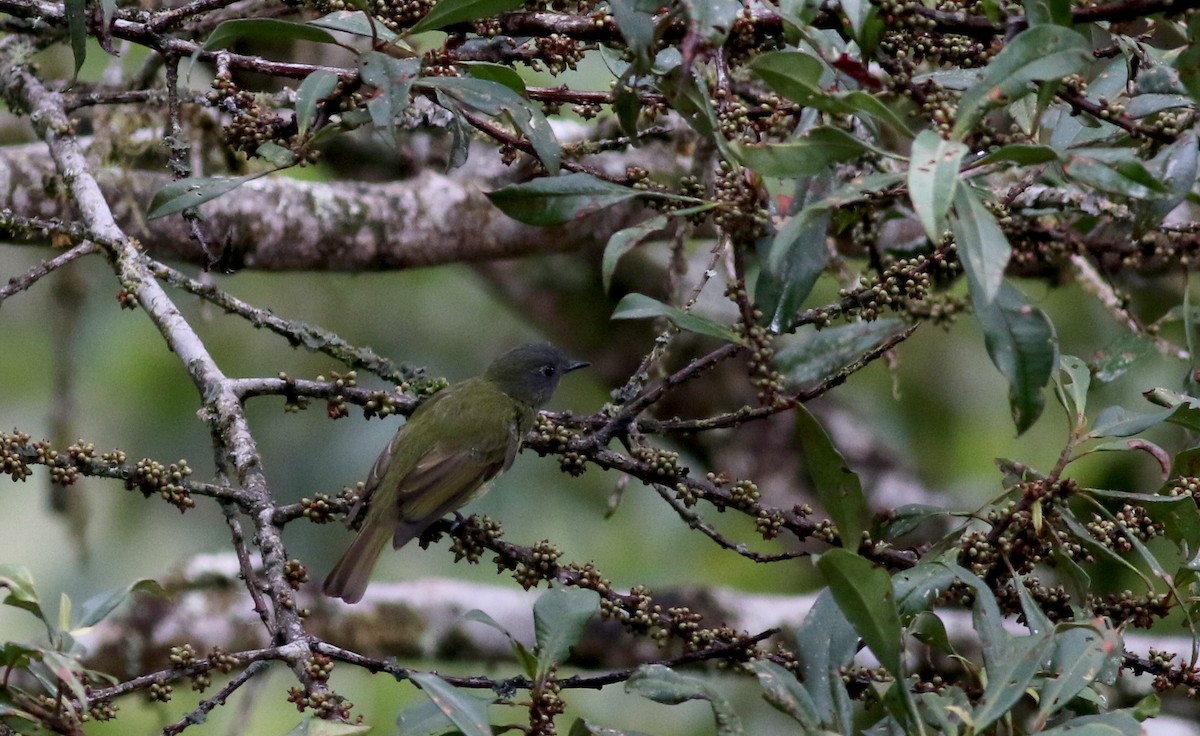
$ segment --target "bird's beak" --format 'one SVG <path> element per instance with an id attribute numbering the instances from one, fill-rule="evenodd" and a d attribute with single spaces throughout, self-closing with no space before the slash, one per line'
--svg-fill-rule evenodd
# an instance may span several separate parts
<path id="1" fill-rule="evenodd" d="M 587 361 L 569 360 L 563 371 L 565 372 L 569 372 L 589 366 L 591 364 Z"/>

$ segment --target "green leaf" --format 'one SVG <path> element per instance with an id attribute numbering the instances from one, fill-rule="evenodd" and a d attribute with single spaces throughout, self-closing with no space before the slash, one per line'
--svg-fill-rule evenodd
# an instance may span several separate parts
<path id="1" fill-rule="evenodd" d="M 795 51 L 773 51 L 761 55 L 753 59 L 747 66 L 753 71 L 776 92 L 801 105 L 811 105 L 818 99 L 826 96 L 825 92 L 820 86 L 820 80 L 824 72 L 824 66 L 820 60 L 806 53 Z"/>
<path id="2" fill-rule="evenodd" d="M 1140 736 L 1147 733 L 1136 718 L 1127 711 L 1115 711 L 1106 713 L 1080 716 L 1055 727 L 1039 732 L 1039 736 Z"/>
<path id="3" fill-rule="evenodd" d="M 609 0 L 609 5 L 618 29 L 630 50 L 634 52 L 635 58 L 634 66 L 638 73 L 648 72 L 652 61 L 650 57 L 657 33 L 653 14 L 661 4 L 656 0 Z"/>
<path id="4" fill-rule="evenodd" d="M 591 213 L 639 196 L 642 192 L 602 180 L 585 173 L 573 173 L 554 177 L 542 177 L 525 183 L 506 186 L 487 195 L 494 205 L 511 217 L 526 224 L 541 226 L 561 225 Z"/>
<path id="5" fill-rule="evenodd" d="M 832 730 L 842 733 L 855 732 L 850 700 L 842 675 L 842 669 L 852 662 L 858 646 L 859 636 L 838 606 L 830 589 L 826 588 L 819 595 L 801 624 L 794 632 L 795 650 L 801 679 L 812 698 L 823 724 Z"/>
<path id="6" fill-rule="evenodd" d="M 916 566 L 898 573 L 892 579 L 893 594 L 897 610 L 902 620 L 913 618 L 919 613 L 929 610 L 937 598 L 959 579 L 955 571 L 938 562 L 922 562 Z"/>
<path id="7" fill-rule="evenodd" d="M 798 183 L 796 200 L 793 206 L 801 209 L 786 221 L 771 241 L 765 257 L 759 252 L 762 266 L 755 290 L 755 301 L 766 317 L 767 322 L 773 332 L 782 333 L 790 329 L 792 321 L 824 270 L 830 254 L 826 242 L 831 215 L 830 204 L 825 197 L 831 182 L 830 172 Z"/>
<path id="8" fill-rule="evenodd" d="M 41 650 L 37 648 L 32 648 L 13 642 L 6 642 L 0 645 L 0 668 L 11 670 L 27 668 L 32 661 L 40 661 L 42 657 Z"/>
<path id="9" fill-rule="evenodd" d="M 465 736 L 493 736 L 486 714 L 486 702 L 460 691 L 433 673 L 414 672 L 409 677 L 458 729 Z"/>
<path id="10" fill-rule="evenodd" d="M 1053 636 L 1048 632 L 1043 634 L 1019 637 L 1003 634 L 1010 641 L 1003 656 L 987 665 L 987 684 L 978 707 L 971 716 L 971 721 L 976 731 L 982 733 L 992 724 L 1009 714 L 1012 707 L 1026 695 L 1026 690 L 1045 666 L 1051 651 Z"/>
<path id="11" fill-rule="evenodd" d="M 873 149 L 844 131 L 830 127 L 819 127 L 810 131 L 807 135 L 784 143 L 751 145 L 752 144 L 733 145 L 733 150 L 746 166 L 766 176 L 782 178 L 794 178 L 816 175 L 835 163 L 853 159 Z"/>
<path id="12" fill-rule="evenodd" d="M 66 21 L 74 63 L 73 78 L 77 76 L 86 58 L 87 42 L 88 38 L 86 0 L 65 0 L 64 7 Z"/>
<path id="13" fill-rule="evenodd" d="M 1087 394 L 1090 386 L 1091 376 L 1089 366 L 1076 356 L 1064 355 L 1060 357 L 1056 381 L 1061 390 L 1058 394 L 1066 410 L 1073 415 L 1075 428 L 1083 428 L 1086 423 Z"/>
<path id="14" fill-rule="evenodd" d="M 872 652 L 884 667 L 899 680 L 904 679 L 902 630 L 891 579 L 887 572 L 859 555 L 844 549 L 835 548 L 823 554 L 816 564 L 824 576 L 839 607 Z"/>
<path id="15" fill-rule="evenodd" d="M 561 148 L 546 117 L 537 106 L 504 84 L 486 79 L 423 77 L 416 84 L 422 88 L 436 90 L 448 97 L 492 117 L 506 115 L 526 137 L 548 172 L 553 175 L 558 173 L 561 161 Z"/>
<path id="16" fill-rule="evenodd" d="M 1011 411 L 1018 434 L 1024 433 L 1040 416 L 1044 405 L 1043 388 L 1049 379 L 1056 361 L 1057 343 L 1053 326 L 1044 312 L 1028 303 L 1024 295 L 1011 284 L 1003 283 L 993 303 L 975 304 L 976 314 L 983 328 L 987 350 L 993 362 L 1009 383 L 1009 398 Z"/>
<path id="17" fill-rule="evenodd" d="M 315 716 L 311 716 L 303 720 L 288 732 L 285 736 L 358 736 L 370 732 L 371 728 L 368 724 L 355 724 L 323 719 Z"/>
<path id="18" fill-rule="evenodd" d="M 1121 638 L 1116 631 L 1109 628 L 1097 629 L 1090 625 L 1067 625 L 1054 636 L 1055 647 L 1049 671 L 1053 676 L 1048 678 L 1041 689 L 1038 712 L 1035 717 L 1036 726 L 1034 730 L 1041 731 L 1052 716 L 1062 709 L 1083 690 L 1099 682 L 1106 671 L 1111 671 L 1119 662 L 1123 647 Z"/>
<path id="19" fill-rule="evenodd" d="M 86 600 L 81 607 L 78 621 L 74 625 L 76 631 L 94 626 L 106 617 L 118 606 L 122 603 L 134 592 L 143 592 L 165 599 L 169 597 L 167 592 L 157 581 L 150 579 L 141 579 L 122 589 L 100 593 Z"/>
<path id="20" fill-rule="evenodd" d="M 1103 408 L 1097 417 L 1089 434 L 1092 438 L 1121 437 L 1127 437 L 1139 434 L 1152 427 L 1164 422 L 1174 413 L 1174 409 L 1167 409 L 1156 412 L 1146 413 L 1137 412 L 1118 406 L 1111 406 Z"/>
<path id="21" fill-rule="evenodd" d="M 659 215 L 636 225 L 623 229 L 611 235 L 605 248 L 602 260 L 602 278 L 604 291 L 609 292 L 612 278 L 621 257 L 648 238 L 652 234 L 667 226 L 667 215 Z"/>
<path id="22" fill-rule="evenodd" d="M 622 298 L 614 310 L 611 319 L 641 319 L 666 318 L 678 328 L 686 331 L 709 336 L 728 342 L 741 344 L 742 338 L 727 327 L 713 320 L 693 314 L 663 303 L 642 294 L 632 293 Z"/>
<path id="23" fill-rule="evenodd" d="M 979 118 L 988 106 L 1012 101 L 1033 91 L 1032 81 L 1057 80 L 1085 70 L 1092 58 L 1090 44 L 1083 36 L 1072 29 L 1054 25 L 1040 25 L 1031 27 L 1015 36 L 991 61 L 984 70 L 983 78 L 964 94 L 959 104 L 957 121 L 953 131 L 955 137 L 960 139 L 973 129 Z"/>
<path id="24" fill-rule="evenodd" d="M 359 54 L 356 61 L 363 84 L 378 90 L 378 94 L 371 96 L 366 104 L 372 123 L 376 128 L 387 130 L 390 136 L 395 136 L 395 118 L 410 105 L 411 88 L 420 73 L 420 60 L 415 58 L 396 58 L 378 51 L 367 51 Z"/>
<path id="25" fill-rule="evenodd" d="M 571 726 L 568 736 L 649 736 L 643 732 L 625 729 L 610 728 L 591 724 L 579 717 Z"/>
<path id="26" fill-rule="evenodd" d="M 463 65 L 473 78 L 495 82 L 503 85 L 522 97 L 527 97 L 527 91 L 525 83 L 521 76 L 511 67 L 499 64 L 480 62 L 472 62 Z"/>
<path id="27" fill-rule="evenodd" d="M 832 519 L 838 530 L 841 545 L 852 552 L 858 549 L 869 518 L 869 512 L 858 476 L 851 470 L 825 430 L 802 404 L 795 408 L 795 433 L 808 470 L 813 479 L 815 495 Z"/>
<path id="28" fill-rule="evenodd" d="M 924 130 L 917 136 L 912 145 L 910 168 L 908 172 L 908 183 L 910 199 L 930 241 L 936 245 L 941 243 L 951 202 L 955 201 L 961 163 L 968 150 L 967 146 L 961 142 L 945 140 L 933 130 Z"/>
<path id="29" fill-rule="evenodd" d="M 1094 497 L 1119 503 L 1137 506 L 1145 510 L 1149 518 L 1162 524 L 1165 536 L 1173 541 L 1193 545 L 1200 537 L 1200 511 L 1191 497 L 1187 494 L 1176 496 L 1126 492 L 1102 489 L 1088 489 L 1087 494 Z"/>
<path id="30" fill-rule="evenodd" d="M 343 11 L 330 12 L 324 16 L 307 22 L 308 24 L 329 30 L 342 32 L 367 38 L 375 38 L 385 43 L 395 43 L 399 37 L 380 22 L 375 22 L 362 11 Z"/>
<path id="31" fill-rule="evenodd" d="M 1020 166 L 1030 166 L 1059 160 L 1059 154 L 1052 148 L 1048 146 L 1032 144 L 1015 143 L 1004 145 L 975 162 L 975 167 L 1003 163 L 1014 163 Z"/>
<path id="32" fill-rule="evenodd" d="M 524 0 L 440 0 L 423 18 L 408 30 L 409 35 L 442 28 L 451 25 L 478 20 L 521 8 L 524 4 Z"/>
<path id="33" fill-rule="evenodd" d="M 691 27 L 698 31 L 707 41 L 716 46 L 722 45 L 743 6 L 741 0 L 681 0 L 692 22 Z"/>
<path id="34" fill-rule="evenodd" d="M 1089 367 L 1095 381 L 1104 384 L 1110 383 L 1126 373 L 1134 365 L 1143 358 L 1153 353 L 1155 349 L 1153 341 L 1141 333 L 1133 332 L 1125 332 L 1106 347 L 1096 352 L 1088 362 Z"/>
<path id="35" fill-rule="evenodd" d="M 265 141 L 256 148 L 255 155 L 270 164 L 276 169 L 282 169 L 293 165 L 296 161 L 296 156 L 291 150 L 279 145 L 273 141 Z"/>
<path id="36" fill-rule="evenodd" d="M 997 298 L 1012 251 L 1010 244 L 995 218 L 969 186 L 959 186 L 953 193 L 954 216 L 951 220 L 951 228 L 955 237 L 961 262 L 967 275 L 972 299 L 977 308 L 988 305 Z"/>
<path id="37" fill-rule="evenodd" d="M 571 647 L 580 640 L 590 619 L 598 610 L 600 599 L 596 591 L 580 588 L 552 588 L 541 595 L 535 603 L 533 609 L 539 673 L 545 673 L 554 665 L 565 661 Z"/>
<path id="38" fill-rule="evenodd" d="M 300 40 L 321 43 L 336 43 L 336 39 L 325 29 L 309 23 L 303 23 L 271 18 L 229 19 L 218 25 L 209 36 L 199 50 L 203 51 L 227 48 L 242 40 L 263 40 L 267 41 Z"/>
<path id="39" fill-rule="evenodd" d="M 680 674 L 661 664 L 641 665 L 624 684 L 626 692 L 635 693 L 659 703 L 673 705 L 695 700 L 708 700 L 713 712 L 718 736 L 740 736 L 744 731 L 741 721 L 729 703 L 713 686 L 702 680 Z"/>
<path id="40" fill-rule="evenodd" d="M 317 118 L 318 105 L 333 93 L 339 80 L 338 74 L 329 70 L 318 69 L 307 76 L 297 89 L 296 95 L 295 110 L 299 136 L 303 138 L 312 124 Z"/>
<path id="41" fill-rule="evenodd" d="M 906 504 L 888 512 L 881 520 L 879 524 L 879 533 L 875 537 L 887 540 L 894 540 L 907 534 L 929 519 L 945 516 L 953 516 L 958 513 L 939 506 L 923 504 Z"/>
<path id="42" fill-rule="evenodd" d="M 39 618 L 46 626 L 48 630 L 52 630 L 52 624 L 46 617 L 42 609 L 30 575 L 27 568 L 10 564 L 0 564 L 0 591 L 6 591 L 5 597 L 0 603 L 27 611 Z"/>
<path id="43" fill-rule="evenodd" d="M 774 707 L 797 721 L 808 731 L 814 731 L 820 728 L 821 722 L 815 703 L 803 684 L 787 669 L 769 660 L 761 659 L 748 661 L 745 666 L 757 677 L 764 699 Z"/>
<path id="44" fill-rule="evenodd" d="M 42 651 L 42 663 L 57 683 L 66 686 L 74 698 L 80 702 L 85 710 L 89 701 L 86 683 L 81 675 L 82 665 L 73 657 L 58 651 L 47 649 Z M 62 688 L 54 687 L 50 692 L 57 692 Z M 30 666 L 36 668 L 37 662 Z"/>
<path id="45" fill-rule="evenodd" d="M 238 177 L 191 177 L 169 183 L 155 193 L 148 207 L 147 219 L 151 220 L 180 212 L 212 200 L 252 180 L 265 175 L 261 173 Z"/>
<path id="46" fill-rule="evenodd" d="M 884 318 L 869 322 L 857 322 L 818 330 L 810 326 L 798 340 L 788 343 L 778 351 L 775 357 L 776 365 L 792 385 L 803 385 L 817 382 L 832 376 L 845 366 L 904 330 L 906 326 L 902 320 Z"/>
<path id="47" fill-rule="evenodd" d="M 1085 154 L 1071 153 L 1062 167 L 1066 174 L 1088 186 L 1109 193 L 1130 197 L 1136 199 L 1152 199 L 1166 193 L 1166 187 L 1147 172 L 1140 162 L 1129 160 L 1111 164 Z"/>

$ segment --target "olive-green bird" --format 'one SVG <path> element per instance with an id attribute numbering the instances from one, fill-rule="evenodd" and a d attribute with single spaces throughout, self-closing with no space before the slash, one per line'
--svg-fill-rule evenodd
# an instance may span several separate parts
<path id="1" fill-rule="evenodd" d="M 571 359 L 551 344 L 542 343 L 519 346 L 498 357 L 481 376 L 471 378 L 438 392 L 418 407 L 381 453 L 368 476 L 362 494 L 347 516 L 349 524 L 364 519 L 357 537 L 326 578 L 323 589 L 326 594 L 353 604 L 362 598 L 374 565 L 390 537 L 394 548 L 402 547 L 439 519 L 485 493 L 494 477 L 511 465 L 526 433 L 532 428 L 537 409 L 550 399 L 562 375 L 589 364 Z"/>

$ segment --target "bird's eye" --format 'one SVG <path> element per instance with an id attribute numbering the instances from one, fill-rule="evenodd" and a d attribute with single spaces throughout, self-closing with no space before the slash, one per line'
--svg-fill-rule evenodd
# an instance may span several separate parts
<path id="1" fill-rule="evenodd" d="M 551 365 L 543 365 L 539 370 L 542 375 L 547 377 L 552 376 L 555 372 L 555 366 Z"/>

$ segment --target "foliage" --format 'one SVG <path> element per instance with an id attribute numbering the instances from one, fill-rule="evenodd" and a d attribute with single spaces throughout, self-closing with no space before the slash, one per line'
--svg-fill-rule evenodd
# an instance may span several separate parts
<path id="1" fill-rule="evenodd" d="M 333 663 L 391 675 L 429 698 L 400 713 L 400 734 L 557 733 L 574 690 L 615 687 L 667 707 L 702 700 L 720 736 L 746 733 L 740 708 L 700 664 L 711 661 L 755 684 L 797 733 L 1136 733 L 1159 709 L 1158 695 L 1136 700 L 1119 688 L 1145 675 L 1165 697 L 1195 696 L 1200 480 L 1194 436 L 1200 425 L 1188 268 L 1198 260 L 1196 99 L 1200 99 L 1200 14 L 1185 0 L 975 2 L 656 0 L 413 0 L 347 4 L 330 0 L 196 0 L 173 7 L 5 0 L 0 82 L 9 111 L 28 119 L 51 158 L 0 217 L 7 241 L 67 248 L 0 287 L 0 305 L 75 261 L 115 272 L 118 303 L 149 318 L 194 385 L 217 465 L 214 477 L 198 481 L 189 466 L 32 438 L 19 429 L 0 435 L 0 469 L 17 482 L 40 468 L 64 490 L 84 476 L 108 479 L 185 511 L 209 501 L 225 512 L 244 587 L 268 646 L 200 655 L 190 644 L 171 648 L 167 667 L 119 677 L 90 668 L 75 634 L 107 618 L 135 590 L 158 592 L 147 580 L 48 617 L 28 572 L 0 565 L 1 601 L 38 619 L 46 639 L 0 645 L 0 728 L 78 734 L 136 691 L 165 703 L 179 680 L 203 691 L 217 675 L 228 680 L 163 732 L 191 729 L 273 662 L 287 662 L 296 681 L 286 699 L 306 714 L 293 734 L 364 733 L 350 701 L 330 685 Z M 480 610 L 466 616 L 503 632 L 521 671 L 508 678 L 444 675 L 314 634 L 303 592 L 309 570 L 283 543 L 285 525 L 335 520 L 356 501 L 354 488 L 286 503 L 262 459 L 247 404 L 277 395 L 291 412 L 324 400 L 329 417 L 405 415 L 445 383 L 166 265 L 168 256 L 215 271 L 399 268 L 564 250 L 591 241 L 602 246 L 575 263 L 580 281 L 524 282 L 511 293 L 558 295 L 546 329 L 570 341 L 650 322 L 658 336 L 606 341 L 599 350 L 634 359 L 634 370 L 606 368 L 613 399 L 583 416 L 544 411 L 524 447 L 555 458 L 570 477 L 597 467 L 643 483 L 691 530 L 728 554 L 781 569 L 799 557 L 813 560 L 821 588 L 801 623 L 748 631 L 635 585 L 621 590 L 592 564 L 566 560 L 555 542 L 510 542 L 494 520 L 477 517 L 434 525 L 424 543 L 448 537 L 456 562 L 491 561 L 525 590 L 547 586 L 532 609 L 532 647 Z M 1056 401 L 1069 425 L 1049 469 L 1011 458 L 998 461 L 1001 492 L 982 508 L 926 503 L 890 507 L 842 449 L 818 400 L 876 361 L 899 361 L 914 335 L 960 328 L 974 324 L 1008 396 L 1009 432 L 1028 433 Z M 280 374 L 231 379 L 175 300 L 182 291 L 350 369 L 307 380 Z M 354 186 L 335 151 L 362 145 L 363 132 L 403 150 L 438 150 L 435 163 L 410 159 L 416 184 L 389 201 Z M 1071 299 L 1100 306 L 1124 334 L 1111 345 L 1074 345 L 1032 294 L 1039 284 L 1079 284 Z M 562 674 L 596 617 L 613 625 L 618 649 L 639 652 L 636 665 Z M 1179 386 L 1138 386 L 1155 408 L 1133 409 L 1102 398 L 1106 384 L 1133 378 L 1154 353 L 1178 362 Z M 1102 452 L 1149 460 L 1156 480 L 1120 490 L 1085 481 L 1080 466 Z M 759 446 L 781 431 L 807 470 L 782 493 L 725 466 L 772 471 Z M 280 215 L 266 188 L 304 189 L 281 174 L 319 164 L 325 181 L 303 210 Z M 125 192 L 101 188 L 77 115 L 97 133 L 90 145 L 123 168 L 123 186 L 154 192 L 128 214 Z M 1131 645 L 1127 631 L 1172 623 L 1192 636 L 1191 656 Z M 148 165 L 121 126 L 166 132 Z M 636 733 L 576 717 L 570 734 Z M 71 58 L 63 80 L 38 68 L 58 54 Z M 395 384 L 386 392 L 357 386 L 360 370 Z M 123 71 L 117 50 L 145 58 L 139 70 Z M 480 157 L 509 165 L 505 174 L 485 173 Z M 644 639 L 662 647 L 654 657 L 632 647 Z M 612 322 L 582 315 L 598 304 Z M 211 72 L 207 92 L 188 86 Z"/>

